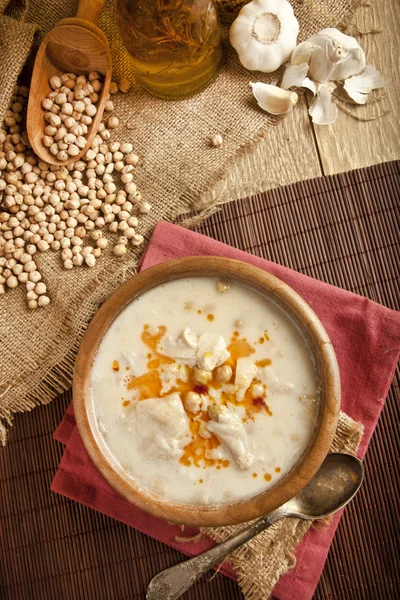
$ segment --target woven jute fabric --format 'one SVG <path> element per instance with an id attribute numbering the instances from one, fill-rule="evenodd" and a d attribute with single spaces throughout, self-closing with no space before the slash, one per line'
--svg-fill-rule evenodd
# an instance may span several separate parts
<path id="1" fill-rule="evenodd" d="M 115 97 L 116 113 L 120 120 L 120 126 L 113 136 L 115 140 L 132 142 L 141 160 L 136 172 L 136 181 L 142 196 L 152 204 L 153 211 L 142 220 L 141 231 L 147 241 L 158 219 L 171 220 L 187 210 L 208 208 L 213 199 L 212 187 L 225 181 L 229 191 L 228 173 L 239 157 L 273 126 L 280 122 L 279 118 L 270 117 L 257 108 L 248 86 L 250 80 L 270 81 L 267 75 L 250 73 L 241 66 L 235 53 L 226 42 L 225 63 L 218 76 L 204 92 L 192 98 L 180 101 L 167 101 L 151 96 L 137 84 L 116 28 L 113 1 L 107 0 L 100 23 L 110 42 L 113 59 L 113 77 L 118 80 L 125 75 L 132 83 L 131 92 Z M 42 402 L 48 402 L 71 384 L 75 354 L 89 321 L 99 306 L 125 278 L 135 273 L 139 252 L 132 249 L 124 261 L 116 261 L 110 252 L 105 252 L 94 269 L 77 268 L 65 273 L 58 254 L 43 253 L 36 259 L 48 288 L 52 302 L 48 308 L 29 312 L 22 289 L 8 293 L 0 299 L 0 440 L 5 443 L 6 429 L 14 412 L 27 410 Z M 21 0 L 0 3 L 0 39 L 2 58 L 0 70 L 0 122 L 21 69 L 35 43 L 37 28 L 43 36 L 60 20 L 76 14 L 77 2 L 73 0 L 31 1 L 26 4 Z M 293 0 L 292 4 L 300 24 L 299 42 L 321 28 L 348 22 L 360 0 Z M 219 0 L 224 14 L 235 14 L 243 2 Z M 216 133 L 223 135 L 224 143 L 218 150 L 210 146 L 210 136 Z M 235 195 L 241 195 L 236 181 Z M 246 193 L 253 190 L 247 184 Z"/>
<path id="2" fill-rule="evenodd" d="M 265 600 L 269 598 L 279 578 L 295 566 L 296 562 L 295 553 L 296 547 L 313 524 L 313 521 L 306 521 L 296 518 L 285 518 L 272 526 L 232 553 L 228 559 L 235 571 L 244 596 L 246 600 Z M 363 427 L 341 411 L 335 436 L 331 448 L 332 452 L 355 454 L 360 443 L 363 432 Z M 217 528 L 202 528 L 201 531 L 219 543 L 224 541 L 241 530 L 249 524 Z M 317 526 L 323 526 L 323 522 L 319 522 Z"/>
<path id="3" fill-rule="evenodd" d="M 25 63 L 29 56 L 39 29 L 36 24 L 25 23 L 24 19 L 26 15 L 27 8 L 25 0 L 0 0 L 0 54 L 1 58 L 0 65 L 0 123 L 1 123 L 15 84 Z"/>

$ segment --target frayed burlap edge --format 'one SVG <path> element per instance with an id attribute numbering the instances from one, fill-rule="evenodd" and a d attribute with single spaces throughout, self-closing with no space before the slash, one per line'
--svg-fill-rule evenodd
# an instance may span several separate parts
<path id="1" fill-rule="evenodd" d="M 13 89 L 22 69 L 28 58 L 34 45 L 39 29 L 37 25 L 23 22 L 28 9 L 28 3 L 23 0 L 14 1 L 6 0 L 0 0 L 0 53 L 2 62 L 7 65 L 7 69 L 0 69 L 0 126 L 12 95 Z"/>
<path id="2" fill-rule="evenodd" d="M 237 579 L 246 600 L 266 600 L 271 596 L 273 589 L 281 576 L 286 573 L 296 565 L 295 551 L 298 545 L 307 532 L 316 522 L 303 521 L 295 518 L 287 518 L 280 521 L 232 553 L 228 560 L 237 575 Z M 341 411 L 337 428 L 331 448 L 331 452 L 338 452 L 356 454 L 362 437 L 364 428 L 362 424 L 353 420 Z M 210 537 L 217 543 L 224 541 L 248 525 L 244 525 L 216 528 L 201 528 L 201 533 Z"/>

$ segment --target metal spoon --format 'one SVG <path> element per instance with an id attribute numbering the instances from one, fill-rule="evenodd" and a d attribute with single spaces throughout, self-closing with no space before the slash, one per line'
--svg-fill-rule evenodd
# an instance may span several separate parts
<path id="1" fill-rule="evenodd" d="M 313 479 L 297 495 L 284 505 L 268 515 L 257 520 L 233 537 L 202 554 L 161 572 L 152 579 L 148 588 L 146 596 L 147 600 L 174 600 L 179 597 L 213 566 L 221 561 L 234 550 L 284 517 L 295 517 L 307 520 L 320 519 L 331 515 L 345 506 L 357 493 L 362 483 L 364 476 L 364 467 L 360 460 L 353 456 L 347 454 L 333 453 L 328 455 Z"/>

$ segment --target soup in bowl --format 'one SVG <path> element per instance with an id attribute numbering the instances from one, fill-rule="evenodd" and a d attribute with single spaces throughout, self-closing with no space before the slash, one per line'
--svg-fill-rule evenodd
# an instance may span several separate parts
<path id="1" fill-rule="evenodd" d="M 148 269 L 125 284 L 103 305 L 88 328 L 78 354 L 74 378 L 74 404 L 79 431 L 92 460 L 112 486 L 130 501 L 152 514 L 177 522 L 198 525 L 226 525 L 255 518 L 272 510 L 292 497 L 310 480 L 325 458 L 334 435 L 340 403 L 340 381 L 334 351 L 325 330 L 312 310 L 289 286 L 262 270 L 237 261 L 214 257 L 196 257 L 173 261 Z"/>

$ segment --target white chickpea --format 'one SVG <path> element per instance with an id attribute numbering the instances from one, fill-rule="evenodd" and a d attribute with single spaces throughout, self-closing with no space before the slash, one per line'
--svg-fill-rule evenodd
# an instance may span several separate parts
<path id="1" fill-rule="evenodd" d="M 93 254 L 92 252 L 85 257 L 85 262 L 88 267 L 94 267 L 96 263 L 96 258 Z"/>
<path id="2" fill-rule="evenodd" d="M 51 125 L 57 127 L 61 124 L 61 118 L 57 115 L 51 112 L 47 112 L 45 116 L 45 120 Z"/>
<path id="3" fill-rule="evenodd" d="M 143 235 L 137 234 L 135 234 L 131 239 L 131 244 L 134 246 L 139 246 L 144 242 L 144 238 Z"/>
<path id="4" fill-rule="evenodd" d="M 64 268 L 68 270 L 74 269 L 73 268 L 74 264 L 71 259 L 67 258 L 63 263 Z"/>
<path id="5" fill-rule="evenodd" d="M 36 270 L 36 265 L 33 260 L 29 260 L 29 261 L 25 263 L 24 268 L 25 271 L 29 273 Z"/>
<path id="6" fill-rule="evenodd" d="M 53 105 L 53 101 L 49 98 L 46 98 L 42 100 L 42 108 L 47 111 L 50 111 Z"/>
<path id="7" fill-rule="evenodd" d="M 203 385 L 205 385 L 211 381 L 212 377 L 212 372 L 207 370 L 201 369 L 197 367 L 194 367 L 192 372 L 192 376 L 193 380 L 196 384 Z"/>
<path id="8" fill-rule="evenodd" d="M 62 84 L 61 78 L 57 76 L 52 76 L 49 80 L 50 87 L 54 90 L 61 88 Z"/>
<path id="9" fill-rule="evenodd" d="M 41 280 L 41 276 L 40 272 L 35 270 L 36 271 L 33 271 L 28 274 L 29 280 L 30 281 L 34 283 L 36 283 L 40 281 Z"/>
<path id="10" fill-rule="evenodd" d="M 187 410 L 193 413 L 196 413 L 200 411 L 201 405 L 201 398 L 199 394 L 195 392 L 191 391 L 190 391 L 186 393 L 184 401 L 185 406 Z"/>
<path id="11" fill-rule="evenodd" d="M 127 221 L 123 221 L 123 223 L 126 223 L 126 227 L 124 231 L 124 235 L 128 240 L 132 239 L 135 235 L 135 230 L 133 227 L 129 227 L 129 225 Z M 121 224 L 122 223 L 118 224 L 121 225 Z"/>
<path id="12" fill-rule="evenodd" d="M 82 115 L 81 119 L 81 123 L 87 126 L 91 124 L 92 122 L 92 117 L 91 117 L 87 115 Z"/>
<path id="13" fill-rule="evenodd" d="M 123 173 L 121 176 L 121 181 L 126 184 L 130 182 L 132 182 L 133 178 L 133 174 L 131 173 Z"/>
<path id="14" fill-rule="evenodd" d="M 151 210 L 151 204 L 147 202 L 142 202 L 139 207 L 139 212 L 143 214 L 146 214 L 150 212 Z"/>
<path id="15" fill-rule="evenodd" d="M 6 281 L 6 284 L 10 289 L 15 288 L 18 286 L 19 282 L 16 276 L 14 275 L 12 275 L 8 277 Z"/>
<path id="16" fill-rule="evenodd" d="M 130 155 L 131 154 L 133 150 L 133 146 L 131 143 L 127 142 L 123 143 L 122 143 L 120 147 L 121 152 L 124 154 Z"/>
<path id="17" fill-rule="evenodd" d="M 137 218 L 138 217 L 130 216 L 127 221 L 129 226 L 130 227 L 135 228 L 137 227 L 139 222 Z"/>
<path id="18" fill-rule="evenodd" d="M 50 136 L 46 135 L 43 138 L 43 144 L 48 148 L 50 148 L 54 143 L 54 138 Z"/>
<path id="19" fill-rule="evenodd" d="M 67 153 L 71 156 L 77 156 L 80 152 L 80 151 L 79 147 L 75 144 L 70 144 L 67 150 Z"/>
<path id="20" fill-rule="evenodd" d="M 217 376 L 218 380 L 222 383 L 227 383 L 231 380 L 232 376 L 232 368 L 228 365 L 224 365 L 217 368 Z"/>
<path id="21" fill-rule="evenodd" d="M 54 100 L 55 103 L 59 105 L 64 105 L 67 101 L 67 97 L 65 93 L 63 93 L 59 92 L 56 96 Z"/>
<path id="22" fill-rule="evenodd" d="M 253 383 L 250 390 L 253 399 L 257 398 L 264 397 L 264 389 L 263 385 L 258 383 Z"/>
<path id="23" fill-rule="evenodd" d="M 102 250 L 103 250 L 107 247 L 108 243 L 108 240 L 105 238 L 101 238 L 96 241 L 96 246 Z"/>
<path id="24" fill-rule="evenodd" d="M 93 117 L 96 115 L 97 111 L 97 109 L 95 105 L 93 104 L 88 104 L 85 108 L 85 112 L 89 117 Z"/>
<path id="25" fill-rule="evenodd" d="M 132 181 L 125 185 L 125 190 L 127 194 L 133 194 L 136 192 L 137 188 L 136 184 Z"/>
<path id="26" fill-rule="evenodd" d="M 28 280 L 29 274 L 25 272 L 23 272 L 18 275 L 18 280 L 22 283 L 26 283 Z"/>
<path id="27" fill-rule="evenodd" d="M 38 298 L 38 300 L 37 302 L 39 307 L 45 307 L 49 305 L 50 303 L 50 299 L 48 296 L 42 295 Z"/>
<path id="28" fill-rule="evenodd" d="M 68 259 L 72 259 L 73 255 L 73 254 L 70 248 L 64 248 L 61 253 L 61 257 L 63 261 L 67 260 Z"/>
<path id="29" fill-rule="evenodd" d="M 126 246 L 125 244 L 118 244 L 113 248 L 113 252 L 115 255 L 120 257 L 126 254 L 127 251 Z"/>
<path id="30" fill-rule="evenodd" d="M 119 123 L 119 119 L 115 116 L 111 116 L 113 117 L 109 117 L 107 121 L 107 126 L 109 129 L 113 129 L 118 127 Z"/>
<path id="31" fill-rule="evenodd" d="M 61 112 L 67 115 L 72 115 L 73 111 L 74 112 L 72 104 L 69 102 L 67 102 L 62 105 Z"/>
<path id="32" fill-rule="evenodd" d="M 119 225 L 118 226 L 118 230 L 122 232 L 125 232 L 125 230 L 129 229 L 129 224 L 128 226 L 127 221 L 120 221 Z"/>
<path id="33" fill-rule="evenodd" d="M 45 283 L 41 281 L 40 281 L 36 284 L 35 288 L 35 292 L 39 295 L 42 295 L 46 293 L 47 289 L 47 287 Z"/>
<path id="34" fill-rule="evenodd" d="M 217 134 L 211 137 L 211 142 L 212 146 L 217 147 L 221 146 L 223 143 L 223 139 L 221 135 Z"/>

